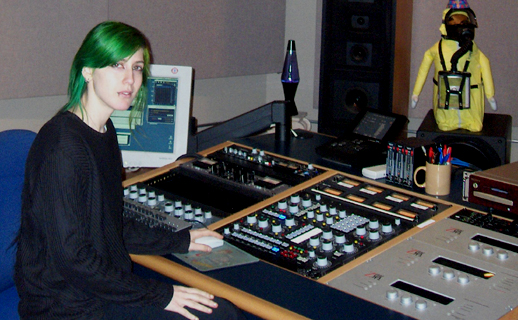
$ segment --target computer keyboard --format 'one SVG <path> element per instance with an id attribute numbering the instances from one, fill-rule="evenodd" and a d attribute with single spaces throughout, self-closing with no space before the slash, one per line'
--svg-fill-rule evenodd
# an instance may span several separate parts
<path id="1" fill-rule="evenodd" d="M 368 166 L 384 163 L 386 158 L 386 151 L 382 143 L 376 143 L 368 139 L 364 139 L 360 137 L 344 137 L 334 141 L 330 142 L 316 148 L 316 152 L 325 159 L 335 161 L 350 167 L 362 168 Z"/>
<path id="2" fill-rule="evenodd" d="M 356 154 L 361 151 L 367 148 L 370 144 L 366 141 L 362 139 L 356 138 L 351 140 L 347 139 L 348 140 L 342 140 L 331 143 L 329 146 L 330 149 L 335 149 L 336 151 L 337 152 L 347 154 Z"/>

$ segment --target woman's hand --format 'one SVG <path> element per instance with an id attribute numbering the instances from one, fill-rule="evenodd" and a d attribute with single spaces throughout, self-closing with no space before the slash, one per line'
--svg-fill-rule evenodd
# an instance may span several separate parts
<path id="1" fill-rule="evenodd" d="M 166 306 L 165 310 L 178 313 L 188 319 L 193 320 L 198 320 L 198 318 L 187 310 L 186 307 L 200 311 L 208 314 L 212 313 L 212 308 L 216 308 L 219 306 L 212 300 L 214 296 L 208 293 L 201 290 L 195 288 L 191 288 L 180 286 L 174 286 L 174 292 L 173 297 L 169 304 Z"/>
<path id="2" fill-rule="evenodd" d="M 214 237 L 219 239 L 223 239 L 222 235 L 214 231 L 204 228 L 205 229 L 200 229 L 190 230 L 190 234 L 191 240 L 188 251 L 198 251 L 209 252 L 213 249 L 212 248 L 206 245 L 198 243 L 195 243 L 195 240 L 202 237 L 209 236 Z"/>

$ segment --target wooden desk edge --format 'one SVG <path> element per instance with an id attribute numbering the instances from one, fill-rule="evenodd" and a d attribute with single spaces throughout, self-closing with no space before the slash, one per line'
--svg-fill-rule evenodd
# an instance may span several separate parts
<path id="1" fill-rule="evenodd" d="M 516 308 L 514 309 L 499 319 L 500 320 L 514 320 L 518 319 L 518 308 Z"/>
<path id="2" fill-rule="evenodd" d="M 160 256 L 140 255 L 130 255 L 132 261 L 188 286 L 198 288 L 220 297 L 227 299 L 243 310 L 265 319 L 273 319 L 302 320 L 307 318 L 260 298 L 221 282 L 182 265 L 176 263 L 166 258 Z"/>

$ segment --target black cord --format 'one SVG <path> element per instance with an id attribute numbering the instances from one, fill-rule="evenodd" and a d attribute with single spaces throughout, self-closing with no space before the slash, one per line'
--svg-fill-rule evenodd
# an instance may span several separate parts
<path id="1" fill-rule="evenodd" d="M 187 158 L 203 159 L 202 158 L 204 157 L 196 153 L 188 153 L 186 154 L 182 155 L 176 159 L 178 160 L 176 161 L 181 160 Z"/>
<path id="2" fill-rule="evenodd" d="M 196 220 L 184 220 L 184 221 L 195 224 L 199 224 L 203 227 L 207 229 L 208 229 L 207 224 L 206 226 L 203 222 Z"/>

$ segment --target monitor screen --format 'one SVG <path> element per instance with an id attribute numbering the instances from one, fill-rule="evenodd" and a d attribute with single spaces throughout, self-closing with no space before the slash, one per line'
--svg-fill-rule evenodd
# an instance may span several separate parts
<path id="1" fill-rule="evenodd" d="M 180 156 L 186 153 L 189 133 L 189 120 L 191 109 L 192 81 L 192 67 L 165 65 L 150 65 L 150 76 L 147 81 L 148 92 L 146 105 L 140 118 L 134 120 L 130 125 L 129 120 L 130 110 L 124 111 L 114 111 L 111 117 L 117 132 L 118 141 L 122 154 L 124 167 L 160 167 L 173 162 Z"/>
<path id="2" fill-rule="evenodd" d="M 361 135 L 379 140 L 383 140 L 383 139 L 389 130 L 396 120 L 395 117 L 390 116 L 373 112 L 367 111 L 364 116 L 356 127 L 354 128 L 353 132 Z"/>

